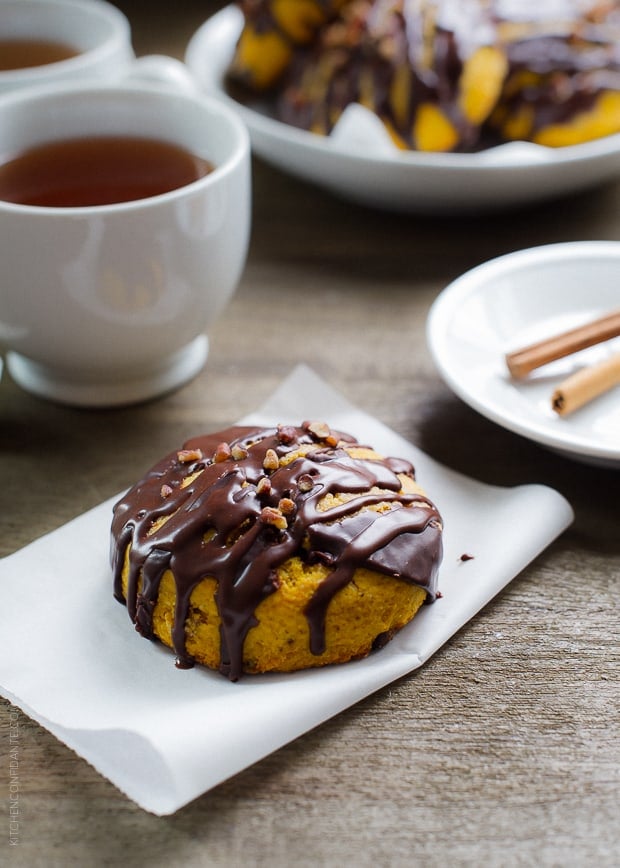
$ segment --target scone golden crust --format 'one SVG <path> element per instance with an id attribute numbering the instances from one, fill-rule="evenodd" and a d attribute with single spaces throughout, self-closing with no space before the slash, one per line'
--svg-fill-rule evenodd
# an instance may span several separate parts
<path id="1" fill-rule="evenodd" d="M 350 0 L 237 0 L 244 15 L 244 26 L 234 52 L 230 71 L 235 78 L 257 91 L 265 91 L 276 85 L 289 66 L 297 48 L 309 45 L 322 25 L 331 20 L 340 8 Z"/>
<path id="2" fill-rule="evenodd" d="M 411 464 L 401 459 L 385 459 L 372 449 L 318 421 L 265 429 L 236 427 L 192 440 L 157 464 L 115 505 L 112 526 L 112 560 L 115 596 L 126 604 L 132 621 L 143 636 L 158 639 L 175 650 L 181 668 L 199 662 L 236 681 L 243 672 L 291 671 L 364 657 L 411 620 L 422 603 L 435 599 L 438 568 L 442 557 L 442 518 L 417 484 Z"/>

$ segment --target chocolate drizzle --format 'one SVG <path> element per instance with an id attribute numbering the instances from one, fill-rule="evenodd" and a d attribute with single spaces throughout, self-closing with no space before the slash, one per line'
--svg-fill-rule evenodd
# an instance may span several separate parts
<path id="1" fill-rule="evenodd" d="M 169 569 L 174 577 L 176 596 L 172 642 L 180 668 L 194 665 L 185 644 L 185 625 L 194 588 L 207 576 L 217 580 L 216 603 L 221 621 L 221 673 L 236 681 L 243 671 L 243 643 L 248 632 L 257 622 L 255 612 L 261 601 L 278 589 L 278 567 L 295 555 L 308 564 L 324 563 L 330 570 L 306 609 L 312 654 L 321 654 L 325 646 L 324 621 L 331 598 L 350 581 L 359 566 L 423 587 L 430 602 L 436 597 L 436 575 L 442 552 L 440 516 L 432 503 L 418 493 L 404 493 L 399 473 L 414 478 L 413 466 L 402 460 L 352 457 L 346 449 L 358 445 L 352 437 L 330 431 L 327 426 L 305 423 L 300 427 L 281 426 L 271 429 L 235 428 L 189 441 L 182 450 L 165 457 L 115 505 L 112 526 L 112 558 L 115 597 L 126 604 L 131 618 L 141 635 L 151 638 L 153 615 L 163 574 Z M 128 548 L 127 595 L 123 594 L 123 571 Z"/>

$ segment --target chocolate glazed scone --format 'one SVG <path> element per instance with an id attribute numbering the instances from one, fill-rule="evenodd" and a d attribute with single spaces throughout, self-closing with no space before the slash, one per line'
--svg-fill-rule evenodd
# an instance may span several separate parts
<path id="1" fill-rule="evenodd" d="M 228 78 L 251 91 L 238 97 L 252 103 L 251 93 L 272 92 L 275 115 L 285 123 L 328 136 L 349 104 L 359 103 L 378 115 L 398 148 L 437 152 L 471 152 L 508 142 L 525 140 L 554 148 L 578 144 L 620 132 L 620 7 L 609 0 L 557 0 L 539 3 L 523 0 L 342 0 L 338 3 L 327 0 L 241 0 L 245 21 Z M 304 40 L 282 36 L 283 29 L 307 20 L 311 9 L 313 26 L 303 28 Z M 283 49 L 267 51 L 268 40 L 275 41 Z"/>
<path id="2" fill-rule="evenodd" d="M 159 639 L 175 651 L 179 668 L 201 663 L 236 681 L 243 673 L 296 670 L 360 658 L 384 644 L 413 617 L 422 604 L 437 597 L 437 575 L 442 553 L 442 525 L 439 513 L 416 482 L 412 465 L 403 459 L 385 458 L 345 433 L 334 432 L 324 423 L 306 422 L 301 425 L 262 429 L 236 427 L 192 440 L 154 466 L 114 507 L 112 530 L 112 559 L 115 597 L 126 604 L 131 619 L 142 636 Z"/>

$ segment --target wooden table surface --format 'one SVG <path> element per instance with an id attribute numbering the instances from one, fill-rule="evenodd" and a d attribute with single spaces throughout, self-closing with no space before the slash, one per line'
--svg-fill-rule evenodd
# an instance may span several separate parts
<path id="1" fill-rule="evenodd" d="M 56 406 L 23 393 L 6 376 L 0 386 L 0 480 L 12 510 L 0 509 L 0 555 L 8 554 L 131 484 L 136 474 L 188 436 L 228 425 L 260 404 L 297 362 L 306 362 L 347 397 L 448 466 L 485 481 L 505 485 L 546 482 L 566 495 L 576 511 L 576 523 L 419 671 L 387 687 L 164 819 L 143 812 L 50 734 L 19 712 L 20 829 L 18 846 L 8 847 L 8 807 L 0 835 L 0 862 L 22 866 L 148 865 L 153 866 L 612 866 L 620 863 L 618 700 L 618 582 L 620 571 L 620 479 L 617 471 L 593 468 L 564 459 L 490 423 L 457 399 L 441 381 L 425 347 L 425 321 L 431 303 L 450 280 L 479 262 L 513 250 L 549 242 L 620 238 L 620 184 L 533 209 L 467 220 L 396 216 L 347 204 L 254 160 L 254 229 L 247 266 L 236 296 L 213 331 L 208 365 L 195 380 L 174 394 L 141 406 L 107 411 L 85 411 Z M 132 22 L 137 53 L 163 52 L 181 57 L 190 34 L 221 4 L 183 0 L 174 4 L 118 1 Z M 4 758 L 10 706 L 0 706 Z M 8 761 L 2 760 L 3 800 L 8 794 Z"/>

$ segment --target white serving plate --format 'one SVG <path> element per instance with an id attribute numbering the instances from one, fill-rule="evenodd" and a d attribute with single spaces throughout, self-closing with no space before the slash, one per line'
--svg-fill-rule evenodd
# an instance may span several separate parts
<path id="1" fill-rule="evenodd" d="M 264 108 L 245 106 L 236 101 L 225 91 L 224 80 L 243 22 L 242 12 L 236 7 L 228 6 L 207 20 L 192 37 L 187 48 L 185 60 L 200 88 L 232 106 L 241 115 L 249 129 L 255 153 L 278 168 L 325 188 L 346 199 L 367 205 L 398 211 L 425 213 L 464 213 L 511 207 L 548 199 L 595 186 L 620 175 L 620 134 L 575 146 L 553 149 L 523 142 L 510 143 L 475 154 L 448 154 L 401 151 L 388 144 L 377 120 L 356 109 L 334 136 L 324 137 L 295 128 L 273 119 Z"/>
<path id="2" fill-rule="evenodd" d="M 620 385 L 570 415 L 560 418 L 551 408 L 551 394 L 560 381 L 583 365 L 590 364 L 620 350 L 620 338 L 616 338 L 555 361 L 519 381 L 512 378 L 505 364 L 505 354 L 579 325 L 620 308 L 620 242 L 598 241 L 547 245 L 502 256 L 470 270 L 443 290 L 430 310 L 427 326 L 428 347 L 444 380 L 457 395 L 477 411 L 503 427 L 568 456 L 589 463 L 620 467 Z"/>

